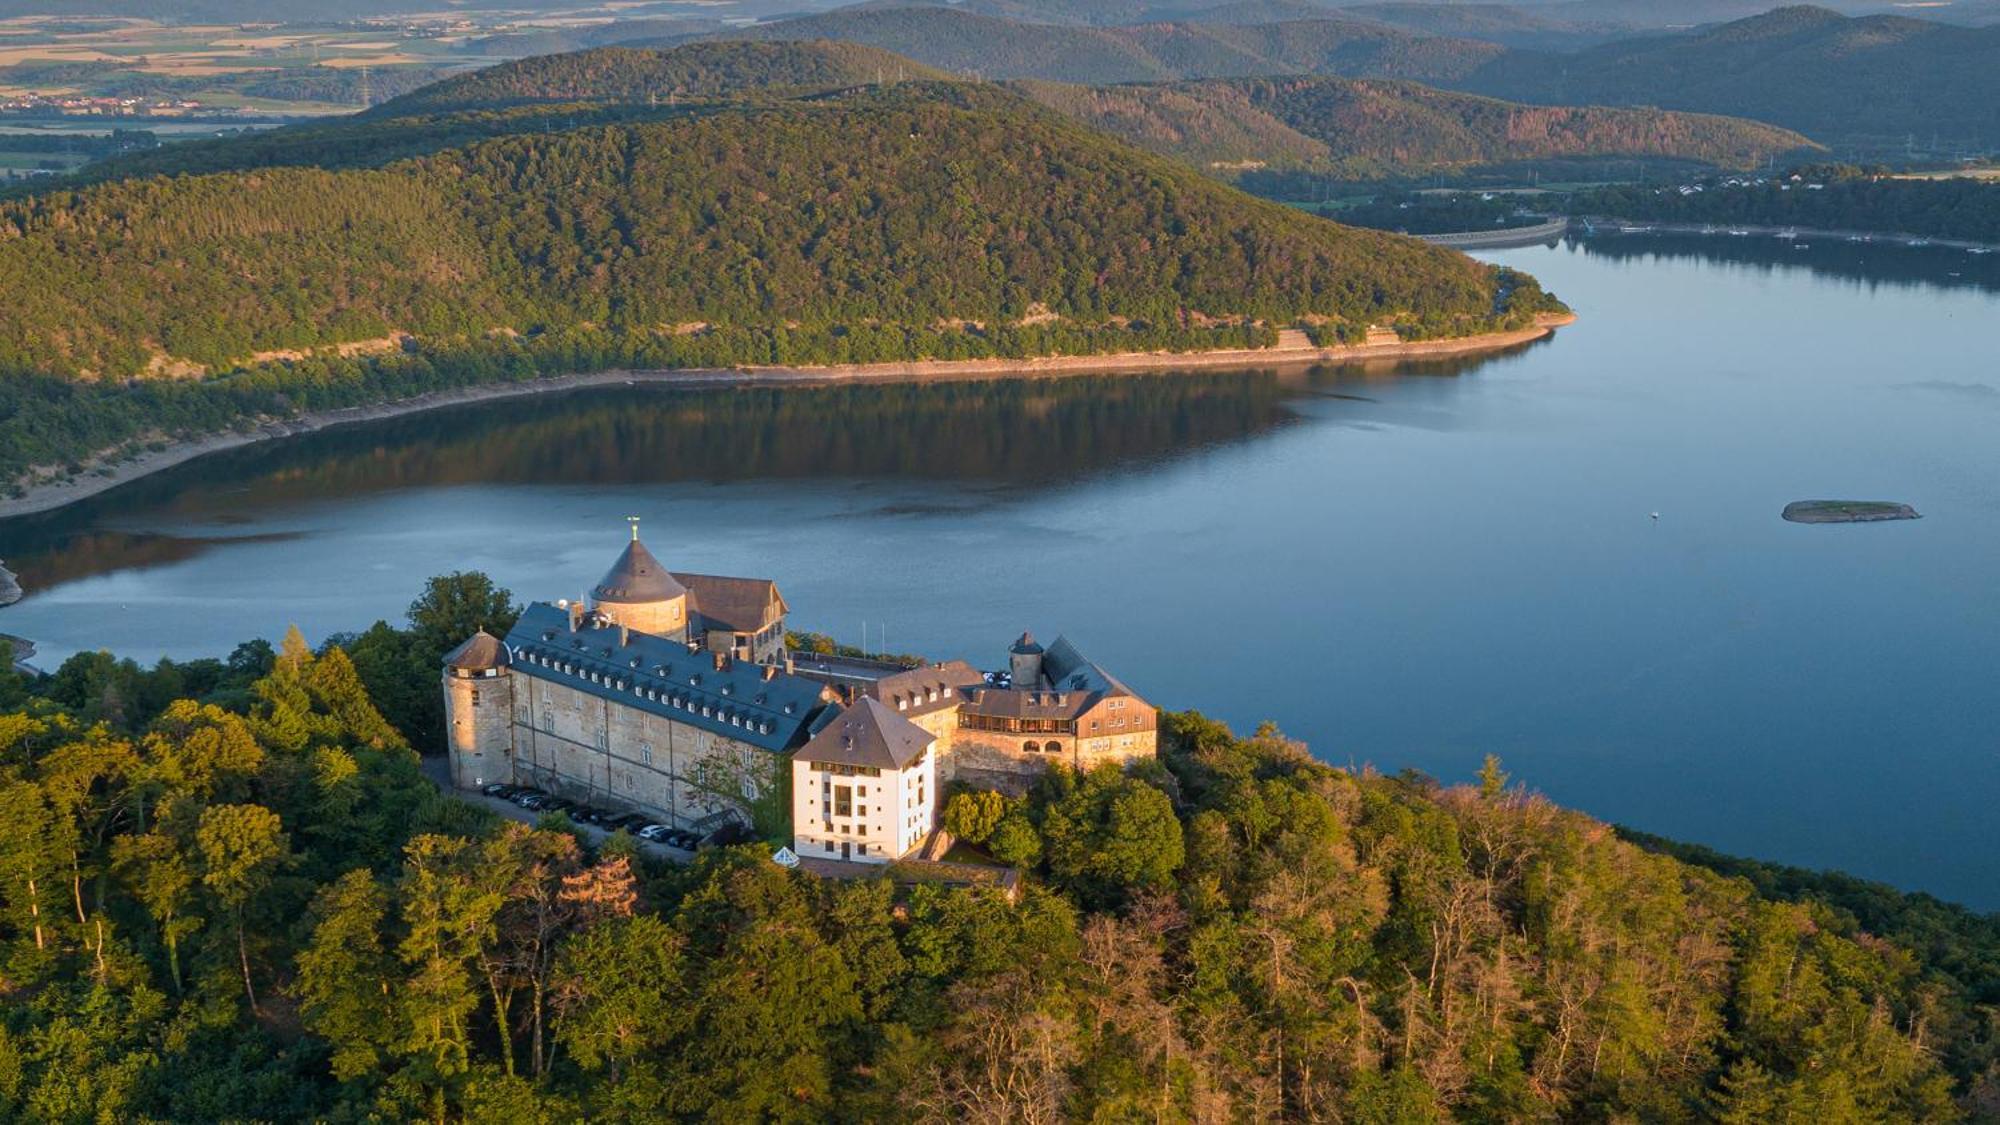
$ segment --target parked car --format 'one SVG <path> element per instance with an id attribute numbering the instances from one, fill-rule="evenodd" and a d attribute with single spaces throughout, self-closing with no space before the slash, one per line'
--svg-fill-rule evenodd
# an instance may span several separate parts
<path id="1" fill-rule="evenodd" d="M 486 795 L 505 798 L 513 787 L 504 783 L 491 783 L 482 787 L 481 792 Z"/>
<path id="2" fill-rule="evenodd" d="M 637 813 L 630 813 L 612 818 L 606 826 L 614 828 L 621 828 L 635 833 L 641 828 L 654 822 L 649 818 Z"/>
<path id="3" fill-rule="evenodd" d="M 673 830 L 667 826 L 656 823 L 646 823 L 637 827 L 634 831 L 639 838 L 649 841 L 658 842 L 664 841 Z"/>
<path id="4" fill-rule="evenodd" d="M 511 798 L 515 804 L 523 808 L 532 810 L 540 808 L 542 803 L 549 798 L 546 793 L 531 789 L 526 789 Z"/>

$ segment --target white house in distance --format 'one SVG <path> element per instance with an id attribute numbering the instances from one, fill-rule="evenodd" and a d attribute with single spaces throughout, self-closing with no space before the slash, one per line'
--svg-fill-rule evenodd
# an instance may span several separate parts
<path id="1" fill-rule="evenodd" d="M 836 859 L 870 863 L 888 863 L 914 850 L 933 829 L 937 794 L 937 737 L 872 697 L 863 697 L 813 736 L 792 758 L 794 851 L 802 858 Z"/>

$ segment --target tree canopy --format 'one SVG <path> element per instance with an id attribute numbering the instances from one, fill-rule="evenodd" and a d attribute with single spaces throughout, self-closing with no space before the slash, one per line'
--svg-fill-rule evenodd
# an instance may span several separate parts
<path id="1" fill-rule="evenodd" d="M 1018 903 L 992 888 L 823 879 L 772 864 L 766 847 L 712 849 L 680 867 L 550 828 L 499 820 L 436 790 L 374 707 L 342 648 L 308 649 L 296 635 L 232 661 L 43 678 L 0 719 L 0 951 L 10 1002 L 0 1010 L 0 1116 L 37 1120 L 417 1119 L 442 1120 L 1498 1120 L 1943 1121 L 1991 1112 L 2000 1078 L 1990 1020 L 2000 921 L 1853 881 L 1755 865 L 1648 839 L 1640 845 L 1520 789 L 1491 758 L 1473 786 L 1329 767 L 1270 727 L 1244 738 L 1196 714 L 1166 715 L 1161 761 L 1131 771 L 1055 772 L 1018 797 L 953 795 L 951 819 L 1026 877 Z M 461 574 L 432 589 L 474 590 L 505 604 L 505 593 Z M 153 704 L 169 682 L 202 692 Z"/>

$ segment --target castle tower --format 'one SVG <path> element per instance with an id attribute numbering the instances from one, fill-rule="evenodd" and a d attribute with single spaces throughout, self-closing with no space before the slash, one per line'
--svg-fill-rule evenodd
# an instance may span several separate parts
<path id="1" fill-rule="evenodd" d="M 1042 679 L 1044 650 L 1032 637 L 1031 633 L 1025 631 L 1009 650 L 1012 687 L 1018 690 L 1033 690 L 1039 687 Z"/>
<path id="2" fill-rule="evenodd" d="M 511 657 L 504 643 L 482 629 L 443 659 L 443 684 L 446 712 L 447 751 L 454 787 L 469 789 L 492 783 L 513 781 L 512 741 L 513 680 L 510 670 Z"/>
<path id="3" fill-rule="evenodd" d="M 688 637 L 688 598 L 687 591 L 639 540 L 637 517 L 631 517 L 631 541 L 592 593 L 592 607 L 613 623 L 635 631 L 682 642 Z"/>

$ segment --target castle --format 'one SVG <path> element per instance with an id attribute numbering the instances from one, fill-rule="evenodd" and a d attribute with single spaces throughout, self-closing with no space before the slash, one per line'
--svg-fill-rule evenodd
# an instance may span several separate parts
<path id="1" fill-rule="evenodd" d="M 479 630 L 444 659 L 449 764 L 454 785 L 472 790 L 493 783 L 529 785 L 604 808 L 636 811 L 678 828 L 707 833 L 733 822 L 790 836 L 799 855 L 881 864 L 916 851 L 936 828 L 942 785 L 953 781 L 1018 791 L 1056 760 L 1083 769 L 1155 756 L 1158 712 L 1063 638 L 1044 648 L 1025 633 L 1009 648 L 1007 668 L 986 674 L 959 660 L 913 668 L 789 651 L 785 623 L 789 607 L 773 580 L 669 572 L 640 541 L 636 521 L 623 551 L 584 603 L 532 603 L 503 639 Z"/>

